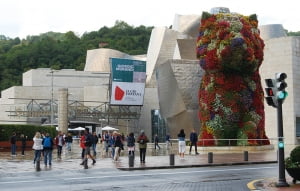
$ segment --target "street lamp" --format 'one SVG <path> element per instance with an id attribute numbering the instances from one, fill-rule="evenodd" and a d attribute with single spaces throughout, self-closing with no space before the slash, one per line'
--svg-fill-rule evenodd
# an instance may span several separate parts
<path id="1" fill-rule="evenodd" d="M 101 124 L 101 137 L 102 135 L 102 131 L 103 125 L 103 121 L 107 121 L 105 120 L 107 119 L 101 118 L 99 120 Z"/>
<path id="2" fill-rule="evenodd" d="M 130 119 L 125 120 L 127 121 L 127 137 L 129 134 L 129 123 Z"/>
<path id="3" fill-rule="evenodd" d="M 58 71 L 54 70 L 52 70 L 50 71 L 51 75 L 51 98 L 50 109 L 51 115 L 50 122 L 51 126 L 53 126 L 54 116 L 53 101 L 54 103 L 54 96 L 53 83 L 54 77 L 53 73 Z"/>

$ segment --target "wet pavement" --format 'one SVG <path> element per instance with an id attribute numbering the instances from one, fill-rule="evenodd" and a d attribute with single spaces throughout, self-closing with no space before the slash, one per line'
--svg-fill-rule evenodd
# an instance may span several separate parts
<path id="1" fill-rule="evenodd" d="M 199 167 L 209 166 L 240 165 L 254 164 L 271 163 L 277 163 L 277 154 L 274 150 L 270 151 L 252 152 L 247 152 L 246 157 L 244 152 L 231 153 L 227 152 L 219 153 L 215 153 L 201 152 L 201 149 L 199 155 L 195 155 L 193 151 L 192 154 L 186 153 L 184 159 L 179 158 L 176 154 L 177 150 L 176 147 L 171 150 L 167 150 L 163 148 L 159 150 L 156 150 L 150 147 L 147 150 L 146 163 L 140 163 L 139 158 L 139 153 L 136 152 L 133 166 L 129 166 L 129 162 L 126 149 L 123 151 L 118 161 L 113 161 L 111 157 L 103 151 L 102 143 L 97 148 L 96 164 L 92 166 L 92 160 L 89 159 L 88 168 L 93 169 L 97 169 L 112 168 L 122 170 L 142 170 L 151 169 L 174 168 Z M 0 152 L 0 174 L 7 176 L 13 175 L 15 173 L 36 171 L 33 162 L 33 151 L 27 151 L 24 157 L 17 152 L 17 156 L 12 156 L 7 152 Z M 51 169 L 48 165 L 46 168 L 41 160 L 41 170 L 81 170 L 85 167 L 79 164 L 82 162 L 81 157 L 81 150 L 76 143 L 74 144 L 71 153 L 63 149 L 62 159 L 57 159 L 56 150 L 53 151 L 53 159 Z M 296 190 L 300 191 L 300 185 L 298 181 L 297 184 L 293 184 L 291 179 L 287 174 L 287 181 L 292 186 L 285 188 L 277 188 L 275 185 L 277 179 L 273 178 L 262 180 L 253 181 L 251 189 L 255 190 L 268 190 L 275 191 L 288 190 L 292 191 Z"/>

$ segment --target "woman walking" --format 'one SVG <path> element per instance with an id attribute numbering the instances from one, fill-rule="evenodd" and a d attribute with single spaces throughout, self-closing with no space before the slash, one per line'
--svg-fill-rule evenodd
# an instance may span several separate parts
<path id="1" fill-rule="evenodd" d="M 36 132 L 35 137 L 34 135 L 33 141 L 34 143 L 32 148 L 35 150 L 34 153 L 34 160 L 33 162 L 35 166 L 35 163 L 40 161 L 41 155 L 43 148 L 42 142 L 43 140 L 41 136 L 41 133 L 40 132 Z"/>
<path id="2" fill-rule="evenodd" d="M 178 135 L 178 139 L 179 143 L 178 141 L 179 151 L 179 155 L 181 159 L 184 159 L 185 149 L 186 145 L 185 140 L 185 136 L 184 129 L 181 129 L 179 134 Z"/>
<path id="3" fill-rule="evenodd" d="M 127 145 L 128 151 L 128 155 L 133 155 L 134 157 L 135 147 L 135 141 L 134 134 L 132 131 L 127 138 Z"/>

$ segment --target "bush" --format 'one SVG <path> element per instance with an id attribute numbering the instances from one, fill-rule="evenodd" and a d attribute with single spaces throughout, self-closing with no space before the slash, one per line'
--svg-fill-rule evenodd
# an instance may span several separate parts
<path id="1" fill-rule="evenodd" d="M 300 146 L 298 146 L 292 150 L 290 154 L 290 157 L 292 162 L 296 162 L 300 163 Z"/>
<path id="2" fill-rule="evenodd" d="M 13 132 L 14 132 L 17 134 L 17 138 L 19 138 L 21 134 L 23 134 L 28 137 L 28 140 L 32 140 L 32 139 L 37 131 L 44 132 L 48 132 L 53 138 L 56 134 L 56 130 L 55 127 L 44 126 L 26 125 L 0 125 L 0 141 L 9 141 L 10 137 L 11 137 Z"/>
<path id="3" fill-rule="evenodd" d="M 285 159 L 285 168 L 300 168 L 300 146 L 298 146 L 292 150 L 290 154 L 290 156 Z"/>

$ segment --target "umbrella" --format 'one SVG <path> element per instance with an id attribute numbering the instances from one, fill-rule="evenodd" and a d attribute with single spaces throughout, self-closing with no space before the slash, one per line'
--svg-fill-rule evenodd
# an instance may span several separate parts
<path id="1" fill-rule="evenodd" d="M 108 126 L 106 126 L 102 128 L 102 131 L 105 130 L 103 131 L 107 130 L 108 131 L 119 130 L 119 129 Z"/>
<path id="2" fill-rule="evenodd" d="M 76 127 L 78 128 L 70 129 L 70 128 L 67 130 L 74 131 L 81 131 L 86 129 L 82 127 Z"/>

